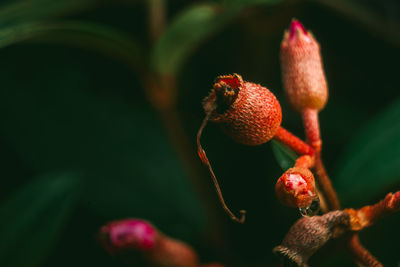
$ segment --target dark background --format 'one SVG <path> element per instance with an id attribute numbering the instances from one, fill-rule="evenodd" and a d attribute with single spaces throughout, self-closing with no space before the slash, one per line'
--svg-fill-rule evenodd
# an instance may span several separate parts
<path id="1" fill-rule="evenodd" d="M 236 225 L 224 214 L 214 193 L 210 178 L 195 155 L 195 137 L 204 115 L 201 102 L 208 92 L 215 77 L 222 74 L 239 73 L 246 80 L 262 84 L 270 89 L 281 102 L 283 113 L 283 126 L 299 136 L 304 137 L 300 116 L 287 105 L 282 89 L 279 58 L 279 48 L 283 33 L 294 16 L 311 30 L 320 43 L 330 93 L 328 105 L 320 114 L 324 161 L 345 207 L 358 207 L 378 201 L 388 192 L 399 189 L 400 161 L 398 154 L 400 147 L 399 117 L 393 116 L 399 108 L 399 2 L 371 0 L 367 1 L 279 1 L 245 7 L 239 14 L 195 45 L 177 75 L 177 104 L 167 109 L 158 108 L 149 100 L 142 78 L 152 72 L 131 68 L 141 62 L 128 63 L 119 56 L 120 48 L 99 49 L 97 42 L 77 46 L 75 36 L 55 31 L 13 40 L 5 30 L 29 16 L 17 8 L 10 20 L 3 19 L 0 35 L 11 40 L 9 45 L 0 44 L 0 168 L 1 174 L 0 199 L 3 203 L 0 209 L 1 227 L 0 266 L 123 266 L 118 260 L 110 257 L 93 239 L 100 226 L 111 220 L 134 217 L 150 220 L 167 235 L 186 241 L 198 251 L 202 262 L 220 261 L 230 266 L 273 266 L 280 262 L 272 253 L 272 248 L 278 245 L 291 225 L 299 216 L 299 212 L 282 206 L 275 197 L 274 186 L 282 171 L 268 143 L 257 147 L 248 147 L 233 142 L 215 125 L 209 124 L 204 132 L 202 142 L 222 187 L 228 205 L 235 211 L 246 209 L 249 217 L 244 225 Z M 148 39 L 148 7 L 145 1 L 94 1 L 91 5 L 31 17 L 28 22 L 69 20 L 90 21 L 118 29 L 142 46 L 145 60 L 153 45 Z M 367 248 L 387 266 L 396 266 L 400 261 L 398 241 L 400 217 L 396 214 L 361 232 L 361 239 Z M 340 242 L 334 242 L 311 258 L 310 266 L 354 266 Z M 189 7 L 208 2 L 169 1 L 166 6 L 168 24 Z M 24 1 L 3 1 L 3 11 L 9 5 Z M 379 168 L 388 162 L 392 164 L 381 173 Z M 369 144 L 374 145 L 372 150 L 361 149 Z M 379 139 L 390 143 L 373 143 Z M 342 171 L 356 165 L 351 172 Z M 387 128 L 391 132 L 382 137 Z"/>

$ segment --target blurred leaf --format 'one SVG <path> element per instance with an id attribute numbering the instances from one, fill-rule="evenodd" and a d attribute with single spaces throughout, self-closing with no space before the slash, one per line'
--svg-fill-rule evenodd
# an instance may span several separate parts
<path id="1" fill-rule="evenodd" d="M 397 11 L 399 6 L 394 4 L 396 2 L 391 3 L 388 1 L 379 1 L 339 0 L 332 1 L 330 0 L 312 0 L 315 2 L 326 6 L 343 14 L 349 18 L 357 21 L 368 30 L 372 31 L 375 35 L 379 35 L 387 41 L 396 45 L 400 45 L 400 26 L 398 12 L 394 11 L 397 6 Z M 384 10 L 386 14 L 380 14 L 379 10 Z M 379 8 L 372 3 L 378 4 Z M 392 15 L 398 16 L 396 18 Z"/>
<path id="2" fill-rule="evenodd" d="M 258 4 L 277 4 L 284 0 L 251 0 L 249 1 L 239 0 L 237 1 L 227 1 L 223 4 L 207 4 L 195 5 L 185 10 L 178 15 L 167 28 L 156 44 L 152 53 L 151 64 L 154 70 L 161 74 L 173 74 L 177 73 L 184 63 L 189 54 L 197 48 L 207 38 L 214 33 L 219 30 L 237 16 L 243 8 Z"/>
<path id="3" fill-rule="evenodd" d="M 9 1 L 9 3 L 5 4 L 0 7 L 0 23 L 1 27 L 3 27 L 12 24 L 31 21 L 41 19 L 47 19 L 56 16 L 80 10 L 96 3 L 96 0 L 27 0 L 19 0 L 17 1 Z"/>
<path id="4" fill-rule="evenodd" d="M 400 186 L 400 125 L 398 121 L 400 117 L 400 100 L 398 100 L 376 117 L 371 120 L 365 128 L 354 139 L 346 151 L 340 162 L 335 182 L 339 195 L 346 203 L 357 204 L 365 204 L 365 201 L 377 196 L 384 191 L 395 185 Z"/>
<path id="5" fill-rule="evenodd" d="M 86 47 L 116 56 L 120 59 L 138 68 L 140 64 L 144 62 L 143 55 L 143 50 L 136 41 L 132 39 L 129 35 L 121 30 L 105 25 L 90 22 L 80 21 L 62 21 L 58 22 L 47 23 L 39 22 L 23 23 L 10 26 L 0 29 L 0 48 L 22 41 L 32 38 L 39 37 L 46 35 L 48 39 L 56 41 L 58 40 L 63 42 L 63 44 L 67 43 Z"/>
<path id="6" fill-rule="evenodd" d="M 76 201 L 80 186 L 80 178 L 76 174 L 70 173 L 54 173 L 45 175 L 27 183 L 19 191 L 14 194 L 0 206 L 0 234 L 1 238 L 0 247 L 0 266 L 15 267 L 13 266 L 26 267 L 38 266 L 48 254 L 50 249 L 56 240 Z"/>
<path id="7" fill-rule="evenodd" d="M 6 137 L 7 142 L 14 146 L 24 160 L 36 170 L 63 169 L 75 169 L 82 170 L 87 178 L 84 199 L 86 205 L 112 219 L 124 217 L 143 217 L 169 229 L 171 234 L 190 238 L 202 231 L 205 224 L 204 211 L 188 181 L 156 115 L 147 109 L 129 107 L 109 97 L 103 97 L 87 89 L 88 82 L 83 76 L 86 67 L 63 60 L 56 67 L 50 62 L 45 63 L 48 67 L 42 67 L 34 80 L 10 80 L 15 74 L 2 73 L 1 77 L 8 87 L 0 91 L 0 118 L 3 123 L 0 129 Z M 97 73 L 96 78 L 101 80 L 102 74 Z M 109 93 L 115 93 L 115 87 Z M 14 70 L 19 73 L 21 68 Z"/>
<path id="8" fill-rule="evenodd" d="M 273 140 L 271 140 L 271 146 L 275 157 L 278 163 L 283 170 L 284 171 L 294 166 L 297 156 L 294 151 L 283 145 L 277 141 Z"/>
<path id="9" fill-rule="evenodd" d="M 177 16 L 157 42 L 152 55 L 152 66 L 156 72 L 163 74 L 173 74 L 177 72 L 183 64 L 188 55 L 208 37 L 232 19 L 240 10 L 235 8 L 223 9 L 220 5 L 210 4 L 204 4 L 200 5 L 196 5 L 187 9 Z"/>
<path id="10" fill-rule="evenodd" d="M 227 0 L 222 2 L 226 3 L 224 4 L 231 5 L 235 5 L 243 7 L 249 7 L 255 5 L 271 5 L 278 4 L 282 2 L 284 2 L 287 0 Z"/>

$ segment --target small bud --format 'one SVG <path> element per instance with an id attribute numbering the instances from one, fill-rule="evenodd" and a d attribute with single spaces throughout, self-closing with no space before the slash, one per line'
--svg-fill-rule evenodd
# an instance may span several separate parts
<path id="1" fill-rule="evenodd" d="M 103 247 L 112 255 L 121 252 L 128 250 L 148 251 L 154 248 L 157 238 L 158 240 L 159 235 L 156 229 L 148 222 L 143 220 L 137 219 L 128 219 L 126 220 L 114 221 L 109 223 L 101 228 L 98 235 L 98 239 Z"/>
<path id="2" fill-rule="evenodd" d="M 260 85 L 244 81 L 241 76 L 237 74 L 222 76 L 217 77 L 210 94 L 204 101 L 203 106 L 207 114 L 211 112 L 209 120 L 213 122 L 221 124 L 224 131 L 237 142 L 247 145 L 258 145 L 266 142 L 273 138 L 281 124 L 282 117 L 280 104 L 274 95 L 266 88 Z"/>
<path id="3" fill-rule="evenodd" d="M 328 91 L 327 84 L 322 64 L 319 45 L 310 32 L 307 32 L 301 23 L 293 18 L 289 30 L 285 32 L 283 40 L 281 44 L 281 65 L 285 92 L 291 104 L 297 112 L 301 112 L 306 109 L 312 109 L 321 110 L 326 104 L 328 96 Z"/>
<path id="4" fill-rule="evenodd" d="M 127 220 L 114 221 L 109 223 L 101 228 L 97 237 L 101 245 L 113 256 L 118 256 L 122 260 L 134 266 L 141 266 L 144 264 L 155 267 L 198 267 L 199 265 L 197 254 L 190 246 L 178 240 L 169 237 L 163 234 L 147 221 L 139 219 L 125 219 Z"/>
<path id="5" fill-rule="evenodd" d="M 294 167 L 287 170 L 278 180 L 275 187 L 275 191 L 277 196 L 281 203 L 287 206 L 292 207 L 298 207 L 303 214 L 304 215 L 309 215 L 314 212 L 319 208 L 319 204 L 318 197 L 315 190 L 315 184 L 314 177 L 311 171 L 305 168 L 298 167 Z"/>

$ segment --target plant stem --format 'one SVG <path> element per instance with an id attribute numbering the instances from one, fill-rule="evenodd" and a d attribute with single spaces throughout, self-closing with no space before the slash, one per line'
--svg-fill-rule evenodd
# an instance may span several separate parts
<path id="1" fill-rule="evenodd" d="M 350 215 L 351 221 L 351 230 L 356 231 L 360 231 L 367 227 L 371 226 L 373 224 L 377 221 L 387 216 L 392 213 L 396 212 L 400 210 L 400 191 L 395 192 L 387 194 L 385 198 L 377 203 L 373 205 L 364 206 L 360 209 L 356 210 L 352 209 L 345 209 L 344 211 Z"/>
<path id="2" fill-rule="evenodd" d="M 364 248 L 360 242 L 359 238 L 357 234 L 352 234 L 350 238 L 349 239 L 349 243 L 348 243 L 350 251 L 355 259 L 355 261 L 359 263 L 363 266 L 374 267 L 380 267 L 384 265 L 378 261 L 368 250 Z"/>
<path id="3" fill-rule="evenodd" d="M 340 209 L 340 203 L 337 194 L 332 185 L 329 177 L 324 166 L 322 161 L 320 152 L 316 152 L 315 155 L 315 160 L 314 171 L 316 175 L 317 181 L 319 185 L 319 188 L 323 195 L 324 195 L 324 200 L 325 198 L 329 210 L 336 210 Z"/>
<path id="4" fill-rule="evenodd" d="M 321 143 L 320 131 L 318 115 L 318 110 L 314 109 L 307 109 L 302 112 L 302 117 L 305 130 L 306 138 L 307 142 L 313 147 L 315 151 L 320 151 L 321 149 L 322 141 Z"/>
<path id="5" fill-rule="evenodd" d="M 158 40 L 158 39 L 164 31 L 165 26 L 166 8 L 166 4 L 164 0 L 149 0 L 147 1 L 148 5 L 148 20 L 149 18 L 148 25 L 149 29 L 148 30 L 150 42 L 153 43 Z"/>
<path id="6" fill-rule="evenodd" d="M 321 139 L 318 114 L 318 110 L 314 109 L 307 109 L 302 112 L 302 117 L 307 141 L 313 148 L 315 152 L 315 163 L 314 170 L 320 190 L 326 202 L 328 210 L 336 210 L 340 209 L 340 203 L 337 194 L 332 185 L 323 163 L 321 156 L 322 143 Z M 357 234 L 353 234 L 348 241 L 348 246 L 352 254 L 356 261 L 366 266 L 376 267 L 383 266 L 372 254 L 361 245 Z"/>
<path id="7" fill-rule="evenodd" d="M 297 154 L 302 155 L 313 155 L 314 151 L 312 147 L 293 134 L 288 131 L 282 127 L 280 127 L 274 137 L 274 139 L 287 146 L 296 152 Z"/>
<path id="8" fill-rule="evenodd" d="M 322 144 L 319 125 L 318 110 L 314 109 L 307 109 L 302 112 L 302 116 L 307 142 L 314 148 L 315 162 L 314 171 L 316 175 L 317 181 L 322 194 L 323 194 L 327 204 L 329 210 L 335 210 L 340 209 L 340 203 L 337 194 L 332 185 L 321 158 L 321 148 Z"/>

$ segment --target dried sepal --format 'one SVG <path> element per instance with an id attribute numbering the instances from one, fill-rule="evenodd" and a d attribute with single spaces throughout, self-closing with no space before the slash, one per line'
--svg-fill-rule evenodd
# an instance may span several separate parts
<path id="1" fill-rule="evenodd" d="M 311 256 L 331 239 L 335 237 L 335 228 L 340 227 L 348 227 L 350 220 L 349 215 L 343 211 L 332 211 L 321 216 L 303 217 L 294 223 L 284 238 L 281 244 L 273 249 L 273 252 L 300 266 L 308 266 L 307 262 Z"/>

